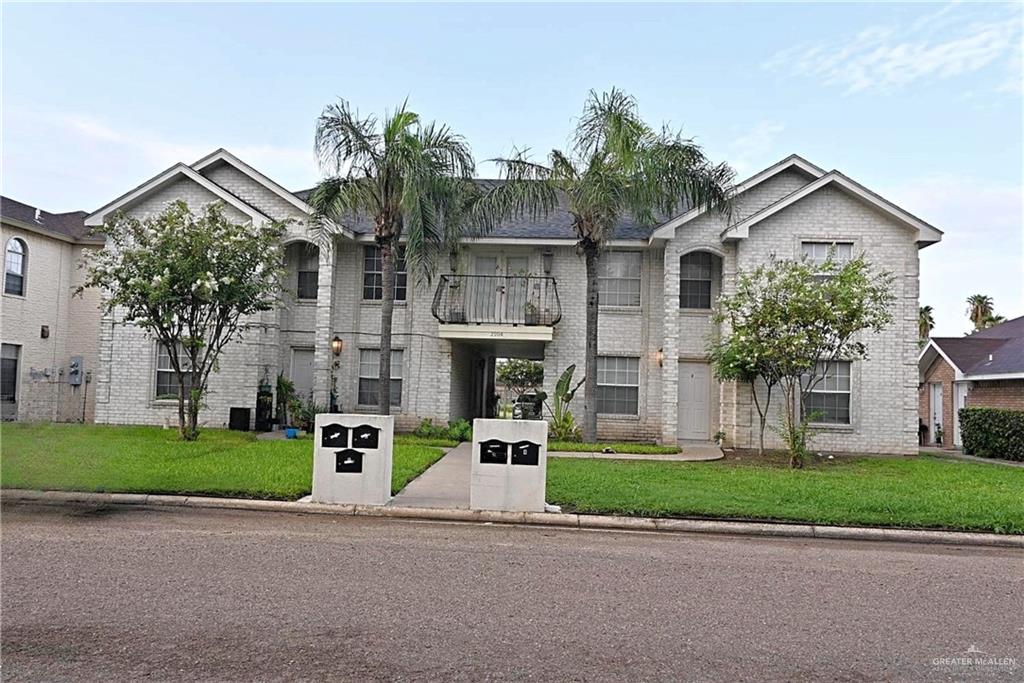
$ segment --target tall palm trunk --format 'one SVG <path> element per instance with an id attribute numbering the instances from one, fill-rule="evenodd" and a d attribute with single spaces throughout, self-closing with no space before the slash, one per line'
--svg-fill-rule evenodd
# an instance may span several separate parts
<path id="1" fill-rule="evenodd" d="M 378 415 L 389 415 L 391 402 L 390 397 L 392 326 L 394 308 L 395 280 L 396 266 L 393 240 L 389 238 L 380 243 L 382 266 L 382 294 L 381 317 L 379 374 L 378 389 Z"/>
<path id="2" fill-rule="evenodd" d="M 585 396 L 583 434 L 584 441 L 588 443 L 597 442 L 597 381 L 598 347 L 598 321 L 599 307 L 598 264 L 599 254 L 598 245 L 590 240 L 584 240 L 583 245 L 586 269 L 586 325 L 585 348 L 585 381 L 584 386 Z"/>

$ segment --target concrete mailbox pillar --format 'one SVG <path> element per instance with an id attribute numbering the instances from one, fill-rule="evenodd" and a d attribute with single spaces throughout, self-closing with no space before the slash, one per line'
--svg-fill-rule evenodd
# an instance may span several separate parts
<path id="1" fill-rule="evenodd" d="M 544 421 L 476 419 L 473 424 L 473 444 L 470 495 L 470 508 L 477 509 L 544 512 L 545 508 L 547 446 L 548 424 Z"/>
<path id="2" fill-rule="evenodd" d="M 390 500 L 392 467 L 394 418 L 390 416 L 337 414 L 318 414 L 315 419 L 312 497 L 313 502 L 382 505 Z"/>

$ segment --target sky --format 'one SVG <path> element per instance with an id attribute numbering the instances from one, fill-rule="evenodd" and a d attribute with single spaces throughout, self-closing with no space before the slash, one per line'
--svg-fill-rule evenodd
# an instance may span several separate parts
<path id="1" fill-rule="evenodd" d="M 539 156 L 562 147 L 589 91 L 619 87 L 637 98 L 642 116 L 653 125 L 668 122 L 696 140 L 713 160 L 731 163 L 741 179 L 795 152 L 824 168 L 842 172 L 946 232 L 942 242 L 921 251 L 921 302 L 935 308 L 936 336 L 959 336 L 968 330 L 965 298 L 977 292 L 993 296 L 996 312 L 1011 318 L 1024 314 L 1024 168 L 1022 93 L 1023 4 L 537 4 L 4 4 L 0 5 L 2 49 L 0 192 L 49 211 L 94 210 L 178 161 L 189 163 L 224 146 L 291 190 L 311 187 L 320 176 L 311 148 L 317 115 L 340 96 L 367 114 L 393 109 L 405 99 L 425 118 L 444 122 L 467 138 L 480 161 L 526 146 Z M 494 176 L 493 166 L 479 163 L 479 176 Z"/>

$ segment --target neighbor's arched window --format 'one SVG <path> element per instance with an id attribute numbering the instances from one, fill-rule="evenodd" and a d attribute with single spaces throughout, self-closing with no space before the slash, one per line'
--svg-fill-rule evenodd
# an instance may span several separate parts
<path id="1" fill-rule="evenodd" d="M 5 272 L 4 293 L 24 296 L 27 259 L 27 250 L 25 242 L 18 238 L 12 238 L 7 242 L 5 258 Z"/>

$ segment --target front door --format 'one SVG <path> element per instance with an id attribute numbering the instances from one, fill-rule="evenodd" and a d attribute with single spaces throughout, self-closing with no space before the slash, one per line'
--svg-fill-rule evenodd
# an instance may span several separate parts
<path id="1" fill-rule="evenodd" d="M 968 390 L 968 382 L 958 382 L 954 384 L 954 403 L 953 424 L 954 428 L 953 437 L 953 444 L 956 448 L 961 446 L 959 410 L 966 407 L 966 401 Z"/>
<path id="2" fill-rule="evenodd" d="M 295 395 L 302 400 L 308 400 L 312 395 L 314 380 L 314 349 L 293 348 L 292 354 L 290 378 L 294 386 Z"/>
<path id="3" fill-rule="evenodd" d="M 678 395 L 678 438 L 683 439 L 708 440 L 709 434 L 710 371 L 707 363 L 681 362 L 679 366 Z"/>
<path id="4" fill-rule="evenodd" d="M 946 428 L 942 423 L 943 408 L 942 401 L 942 383 L 932 383 L 930 386 L 930 399 L 931 419 L 930 430 L 932 443 L 937 443 L 938 428 Z M 944 439 L 949 437 L 944 435 Z"/>

